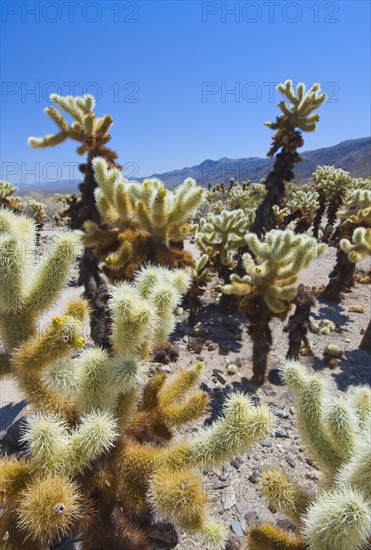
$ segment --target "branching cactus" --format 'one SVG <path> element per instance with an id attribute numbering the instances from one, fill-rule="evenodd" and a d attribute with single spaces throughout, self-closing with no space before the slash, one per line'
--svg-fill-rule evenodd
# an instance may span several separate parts
<path id="1" fill-rule="evenodd" d="M 69 224 L 72 229 L 81 229 L 86 220 L 91 220 L 97 224 L 101 223 L 100 215 L 96 206 L 94 192 L 97 186 L 93 170 L 93 159 L 98 156 L 105 158 L 110 167 L 121 168 L 115 161 L 118 157 L 116 152 L 106 146 L 111 138 L 108 132 L 113 123 L 112 115 L 107 114 L 98 118 L 94 111 L 95 101 L 94 96 L 88 95 L 81 97 L 68 96 L 64 97 L 52 93 L 51 98 L 56 107 L 49 107 L 44 110 L 58 127 L 58 132 L 41 138 L 29 137 L 29 146 L 37 149 L 55 146 L 69 139 L 80 143 L 77 152 L 80 156 L 86 154 L 86 162 L 79 165 L 79 170 L 84 174 L 84 181 L 78 186 L 82 196 L 70 202 L 68 207 L 64 212 L 64 217 L 69 219 Z M 91 319 L 91 334 L 94 341 L 99 345 L 108 346 L 109 323 L 105 316 L 106 310 L 105 304 L 108 294 L 108 290 L 104 280 L 98 269 L 98 260 L 90 249 L 85 249 L 80 265 L 78 284 L 85 287 L 85 296 L 88 300 L 92 312 Z M 70 124 L 58 108 L 73 119 Z"/>
<path id="2" fill-rule="evenodd" d="M 283 84 L 279 84 L 277 88 L 288 102 L 282 101 L 278 105 L 281 111 L 275 122 L 265 122 L 267 126 L 275 131 L 271 148 L 267 155 L 271 158 L 279 151 L 275 159 L 273 169 L 268 175 L 265 182 L 267 193 L 256 213 L 255 221 L 251 230 L 259 236 L 275 227 L 276 222 L 273 210 L 274 205 L 282 206 L 285 190 L 285 182 L 290 182 L 294 177 L 293 169 L 302 159 L 296 150 L 304 144 L 302 133 L 315 131 L 319 116 L 315 111 L 323 104 L 326 98 L 326 94 L 320 94 L 320 84 L 314 84 L 306 93 L 304 83 L 299 83 L 295 92 L 292 81 L 287 81 Z"/>
<path id="3" fill-rule="evenodd" d="M 85 220 L 90 219 L 99 223 L 99 216 L 95 207 L 94 192 L 96 185 L 92 168 L 92 159 L 99 155 L 107 159 L 111 166 L 117 166 L 114 162 L 118 155 L 105 145 L 112 139 L 108 132 L 113 123 L 112 115 L 107 114 L 100 118 L 94 113 L 95 99 L 91 94 L 80 97 L 69 96 L 63 97 L 53 93 L 50 98 L 56 107 L 47 107 L 44 111 L 58 127 L 58 132 L 41 138 L 30 137 L 28 142 L 31 147 L 36 149 L 51 147 L 58 145 L 69 139 L 80 143 L 76 153 L 80 155 L 87 154 L 87 163 L 80 166 L 80 170 L 85 174 L 84 182 L 79 186 L 82 193 L 82 199 L 79 205 L 79 209 L 72 221 L 72 229 L 81 228 Z M 73 122 L 69 123 L 57 107 L 59 108 L 72 118 Z"/>
<path id="4" fill-rule="evenodd" d="M 290 199 L 286 202 L 286 206 L 289 210 L 289 213 L 283 222 L 286 227 L 291 221 L 297 220 L 294 231 L 297 233 L 305 233 L 313 225 L 313 216 L 320 206 L 319 201 L 319 194 L 316 192 L 296 190 L 292 192 Z"/>
<path id="5" fill-rule="evenodd" d="M 224 210 L 218 216 L 210 213 L 205 217 L 201 219 L 195 237 L 196 244 L 200 250 L 208 255 L 210 268 L 215 271 L 224 282 L 228 283 L 233 268 L 236 264 L 236 255 L 245 243 L 245 235 L 253 223 L 254 215 L 252 211 L 246 213 L 241 209 L 237 210 L 229 211 Z"/>
<path id="6" fill-rule="evenodd" d="M 193 325 L 195 322 L 198 309 L 200 305 L 200 299 L 204 294 L 208 284 L 211 282 L 215 274 L 209 267 L 209 256 L 204 253 L 195 261 L 195 265 L 192 271 L 192 277 L 193 279 L 192 284 L 185 298 L 184 302 L 185 306 L 189 305 L 189 323 Z"/>
<path id="7" fill-rule="evenodd" d="M 243 265 L 246 275 L 241 276 L 232 273 L 231 284 L 224 286 L 223 292 L 227 294 L 234 294 L 242 297 L 240 307 L 250 321 L 253 343 L 253 380 L 260 384 L 264 382 L 267 368 L 268 354 L 272 344 L 272 337 L 269 324 L 274 315 L 284 320 L 297 294 L 297 284 L 299 271 L 307 266 L 311 261 L 324 251 L 325 245 L 317 245 L 316 240 L 306 235 L 295 235 L 291 230 L 272 230 L 261 241 L 254 233 L 247 233 L 246 242 L 251 253 L 246 253 L 243 258 Z"/>
<path id="8" fill-rule="evenodd" d="M 300 534 L 295 542 L 292 535 L 269 525 L 254 528 L 249 535 L 250 543 L 249 549 L 260 550 L 268 548 L 285 548 L 317 550 L 337 550 L 362 549 L 367 542 L 370 523 L 371 472 L 371 424 L 371 393 L 368 387 L 357 387 L 351 400 L 346 402 L 341 400 L 329 401 L 326 396 L 323 378 L 318 374 L 311 374 L 297 361 L 287 361 L 282 370 L 283 379 L 296 397 L 300 433 L 311 457 L 318 465 L 323 475 L 322 484 L 317 495 L 310 494 L 280 470 L 273 469 L 265 471 L 261 477 L 261 488 L 271 506 L 288 516 L 297 527 Z"/>
<path id="9" fill-rule="evenodd" d="M 55 303 L 65 285 L 77 254 L 81 251 L 80 235 L 76 233 L 65 233 L 59 237 L 48 256 L 37 262 L 36 249 L 36 227 L 32 220 L 3 209 L 0 213 L 0 252 L 1 256 L 0 275 L 0 317 L 3 346 L 6 352 L 10 352 L 29 337 L 35 335 L 37 319 Z"/>
<path id="10" fill-rule="evenodd" d="M 0 208 L 5 208 L 9 209 L 14 212 L 19 213 L 24 209 L 26 205 L 18 196 L 14 196 L 18 189 L 18 188 L 14 186 L 10 183 L 4 180 L 0 181 Z"/>
<path id="11" fill-rule="evenodd" d="M 266 406 L 255 407 L 248 397 L 239 393 L 230 395 L 225 404 L 223 416 L 212 426 L 200 429 L 191 439 L 171 441 L 178 427 L 206 414 L 210 405 L 207 393 L 195 389 L 202 371 L 201 364 L 167 379 L 161 370 L 148 379 L 148 358 L 155 348 L 162 345 L 174 326 L 174 311 L 190 284 L 190 276 L 186 271 L 148 266 L 136 274 L 133 283 L 122 283 L 114 287 L 109 304 L 112 318 L 112 353 L 98 347 L 83 350 L 78 357 L 71 358 L 71 353 L 85 344 L 81 334 L 81 321 L 86 311 L 84 303 L 78 300 L 70 303 L 64 316 L 55 318 L 42 334 L 34 334 L 33 317 L 24 319 L 26 309 L 24 303 L 31 304 L 34 316 L 51 303 L 60 288 L 67 259 L 66 249 L 55 248 L 39 269 L 36 281 L 25 294 L 18 295 L 22 272 L 20 258 L 14 254 L 15 244 L 23 243 L 26 236 L 32 246 L 33 222 L 2 210 L 0 219 L 3 238 L 2 248 L 6 261 L 1 264 L 1 289 L 7 283 L 7 296 L 2 296 L 2 319 L 5 329 L 9 330 L 7 315 L 20 316 L 28 333 L 17 338 L 11 333 L 6 342 L 11 368 L 8 373 L 13 375 L 36 411 L 29 419 L 22 438 L 27 450 L 25 457 L 3 457 L 0 461 L 0 494 L 5 510 L 0 522 L 0 536 L 5 549 L 45 548 L 77 530 L 83 532 L 83 549 L 101 548 L 150 549 L 147 531 L 155 515 L 169 519 L 182 529 L 203 534 L 212 548 L 222 547 L 225 537 L 224 528 L 210 516 L 209 500 L 203 489 L 202 476 L 196 471 L 208 465 L 219 464 L 246 450 L 255 442 L 269 434 L 273 424 L 272 414 Z"/>
<path id="12" fill-rule="evenodd" d="M 329 282 L 323 293 L 324 297 L 333 300 L 340 299 L 341 293 L 351 288 L 353 284 L 353 277 L 358 256 L 354 247 L 360 239 L 367 247 L 360 247 L 367 252 L 368 232 L 371 228 L 371 191 L 368 189 L 349 190 L 345 198 L 345 208 L 337 213 L 342 219 L 337 231 L 339 237 L 345 248 L 340 243 L 337 253 L 337 260 L 335 265 L 329 276 L 330 278 Z M 367 239 L 363 242 L 363 235 Z"/>
<path id="13" fill-rule="evenodd" d="M 359 227 L 354 230 L 351 241 L 345 238 L 340 241 L 340 248 L 348 257 L 349 261 L 355 264 L 364 258 L 371 255 L 371 227 L 366 228 L 364 227 Z M 360 349 L 371 350 L 371 319 L 364 334 L 360 345 Z M 358 214 L 357 218 L 359 218 Z"/>
<path id="14" fill-rule="evenodd" d="M 316 190 L 319 195 L 319 208 L 316 215 L 314 225 L 314 234 L 318 238 L 319 227 L 323 216 L 326 211 L 327 217 L 327 222 L 325 230 L 329 227 L 333 227 L 335 223 L 338 210 L 344 204 L 344 200 L 347 192 L 353 185 L 353 179 L 349 173 L 339 168 L 325 165 L 326 166 L 318 166 L 311 176 Z"/>
<path id="15" fill-rule="evenodd" d="M 85 224 L 86 235 L 85 240 L 86 245 L 92 247 L 103 261 L 103 272 L 113 281 L 125 278 L 132 279 L 135 271 L 146 262 L 153 262 L 171 267 L 193 266 L 193 259 L 190 253 L 182 250 L 182 242 L 187 234 L 188 229 L 187 225 L 203 198 L 203 190 L 190 177 L 174 191 L 167 190 L 159 179 L 148 180 L 143 183 L 125 181 L 118 170 L 109 170 L 106 161 L 102 158 L 97 158 L 94 162 L 95 176 L 99 184 L 96 194 L 97 207 L 106 225 L 105 229 L 90 221 Z"/>

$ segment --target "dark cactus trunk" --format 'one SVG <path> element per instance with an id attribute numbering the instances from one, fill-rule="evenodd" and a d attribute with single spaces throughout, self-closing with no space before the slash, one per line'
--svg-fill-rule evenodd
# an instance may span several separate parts
<path id="1" fill-rule="evenodd" d="M 322 294 L 323 298 L 333 301 L 340 299 L 341 293 L 350 289 L 354 285 L 353 280 L 356 264 L 350 261 L 347 254 L 343 250 L 339 249 L 337 252 L 337 259 L 336 264 L 329 276 L 330 280 Z"/>
<path id="2" fill-rule="evenodd" d="M 242 298 L 240 306 L 241 311 L 246 315 L 250 322 L 249 331 L 253 344 L 253 374 L 252 381 L 262 386 L 266 378 L 269 352 L 272 345 L 272 335 L 270 327 L 270 322 L 273 316 L 271 311 L 265 303 L 262 296 L 256 295 L 252 297 Z"/>
<path id="3" fill-rule="evenodd" d="M 273 169 L 268 175 L 265 182 L 267 193 L 264 199 L 257 210 L 255 220 L 250 231 L 261 237 L 265 233 L 275 227 L 276 223 L 276 219 L 272 209 L 274 205 L 282 206 L 285 190 L 285 182 L 291 181 L 295 176 L 293 170 L 296 164 L 302 160 L 300 156 L 297 152 L 297 148 L 302 146 L 304 143 L 300 132 L 293 129 L 286 132 L 286 136 L 287 140 L 284 148 L 275 158 Z M 277 142 L 272 145 L 269 156 L 273 156 L 278 149 L 283 146 L 283 143 Z"/>
<path id="4" fill-rule="evenodd" d="M 363 336 L 362 340 L 360 344 L 359 349 L 369 351 L 371 351 L 371 318 L 368 325 L 368 326 Z"/>
<path id="5" fill-rule="evenodd" d="M 321 193 L 319 197 L 319 201 L 320 205 L 319 208 L 316 212 L 313 225 L 313 234 L 318 240 L 319 228 L 320 224 L 326 208 L 326 203 L 325 198 Z"/>
<path id="6" fill-rule="evenodd" d="M 315 303 L 314 298 L 310 290 L 301 283 L 298 288 L 298 292 L 295 301 L 296 308 L 294 314 L 290 316 L 287 326 L 283 330 L 288 333 L 289 339 L 289 347 L 286 358 L 291 359 L 299 359 L 300 350 L 302 343 L 310 349 L 310 347 L 307 336 L 309 325 L 309 318 L 311 309 Z"/>

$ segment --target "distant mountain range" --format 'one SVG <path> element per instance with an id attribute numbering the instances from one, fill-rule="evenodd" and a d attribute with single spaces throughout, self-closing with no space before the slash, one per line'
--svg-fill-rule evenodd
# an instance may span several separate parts
<path id="1" fill-rule="evenodd" d="M 255 157 L 232 159 L 225 157 L 216 161 L 208 159 L 198 165 L 160 174 L 153 174 L 148 177 L 155 177 L 164 181 L 168 188 L 174 188 L 181 183 L 188 177 L 194 178 L 198 184 L 207 187 L 209 183 L 213 184 L 223 181 L 228 182 L 232 176 L 236 181 L 250 180 L 256 183 L 268 174 L 273 165 L 272 159 Z M 371 137 L 344 141 L 337 145 L 301 153 L 305 159 L 296 167 L 296 181 L 300 183 L 309 180 L 317 165 L 333 165 L 350 172 L 353 177 L 358 177 L 371 175 Z M 77 186 L 79 182 L 71 182 L 67 180 L 53 183 L 18 184 L 20 195 L 32 191 L 40 191 L 47 194 L 56 193 L 70 193 L 78 191 Z"/>

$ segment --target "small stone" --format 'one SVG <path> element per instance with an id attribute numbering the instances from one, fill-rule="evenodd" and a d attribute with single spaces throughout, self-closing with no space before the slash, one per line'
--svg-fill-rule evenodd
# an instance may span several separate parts
<path id="1" fill-rule="evenodd" d="M 237 457 L 230 461 L 230 463 L 231 465 L 238 470 L 243 462 L 241 458 L 239 457 Z"/>
<path id="2" fill-rule="evenodd" d="M 232 486 L 228 486 L 222 490 L 222 494 L 221 498 L 224 509 L 227 511 L 233 507 L 237 502 L 237 500 L 234 489 Z"/>
<path id="3" fill-rule="evenodd" d="M 242 528 L 242 527 L 239 521 L 233 521 L 230 527 L 231 527 L 232 531 L 239 537 L 243 537 L 244 535 Z"/>
<path id="4" fill-rule="evenodd" d="M 208 346 L 208 351 L 216 351 L 214 350 L 218 349 L 218 345 L 217 343 L 213 343 Z"/>
<path id="5" fill-rule="evenodd" d="M 276 429 L 274 433 L 275 437 L 280 438 L 289 438 L 289 435 L 287 431 L 282 429 Z"/>
<path id="6" fill-rule="evenodd" d="M 290 455 L 286 454 L 285 457 L 286 462 L 292 467 L 295 468 L 295 462 L 294 460 Z"/>
<path id="7" fill-rule="evenodd" d="M 226 380 L 224 376 L 220 373 L 219 372 L 216 376 L 217 380 L 222 384 L 226 384 Z"/>
<path id="8" fill-rule="evenodd" d="M 272 443 L 271 441 L 267 439 L 264 439 L 260 441 L 261 446 L 266 447 L 272 447 Z"/>
<path id="9" fill-rule="evenodd" d="M 251 483 L 258 483 L 258 480 L 260 476 L 261 472 L 261 470 L 259 469 L 255 469 L 249 477 L 250 478 L 248 478 Z"/>

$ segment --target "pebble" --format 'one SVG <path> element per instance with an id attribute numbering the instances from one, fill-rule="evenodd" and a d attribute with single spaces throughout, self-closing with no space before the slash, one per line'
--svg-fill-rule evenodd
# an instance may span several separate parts
<path id="1" fill-rule="evenodd" d="M 286 430 L 280 429 L 276 429 L 274 433 L 275 437 L 280 438 L 289 438 L 289 434 Z"/>
<path id="2" fill-rule="evenodd" d="M 258 483 L 258 480 L 260 476 L 261 472 L 261 470 L 259 469 L 257 469 L 252 472 L 252 473 L 248 478 L 251 483 Z"/>
<path id="3" fill-rule="evenodd" d="M 267 439 L 264 439 L 260 441 L 260 445 L 264 447 L 272 447 L 272 443 L 271 441 Z"/>
<path id="4" fill-rule="evenodd" d="M 228 486 L 222 490 L 222 494 L 221 498 L 224 509 L 225 510 L 227 511 L 233 507 L 237 502 L 237 500 L 235 492 L 233 487 L 232 486 Z"/>
<path id="5" fill-rule="evenodd" d="M 284 458 L 285 458 L 286 462 L 292 467 L 295 468 L 295 462 L 294 460 L 290 455 L 286 454 Z"/>
<path id="6" fill-rule="evenodd" d="M 220 373 L 219 372 L 216 376 L 217 380 L 222 384 L 226 384 L 226 380 L 224 376 Z"/>
<path id="7" fill-rule="evenodd" d="M 243 462 L 241 458 L 239 457 L 237 457 L 230 461 L 230 463 L 231 465 L 238 470 L 242 464 Z"/>
<path id="8" fill-rule="evenodd" d="M 239 537 L 243 537 L 244 535 L 242 528 L 242 527 L 239 521 L 235 521 L 233 522 L 232 522 L 231 526 L 230 526 L 233 532 Z"/>

